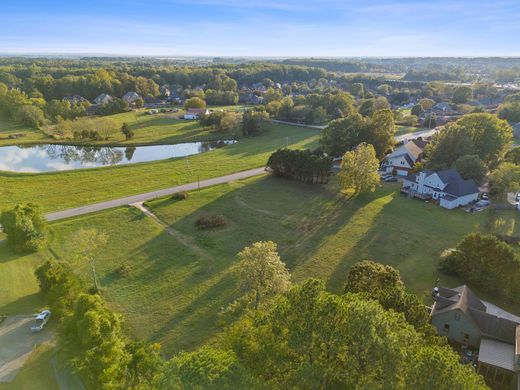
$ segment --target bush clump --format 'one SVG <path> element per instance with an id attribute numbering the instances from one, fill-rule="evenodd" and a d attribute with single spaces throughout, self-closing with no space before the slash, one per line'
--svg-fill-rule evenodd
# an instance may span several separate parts
<path id="1" fill-rule="evenodd" d="M 172 195 L 172 199 L 175 200 L 184 200 L 188 199 L 189 195 L 190 194 L 186 191 L 181 191 Z"/>
<path id="2" fill-rule="evenodd" d="M 200 217 L 195 223 L 195 225 L 198 229 L 203 230 L 208 230 L 217 228 L 222 227 L 226 225 L 226 221 L 224 217 L 220 215 L 207 215 Z"/>

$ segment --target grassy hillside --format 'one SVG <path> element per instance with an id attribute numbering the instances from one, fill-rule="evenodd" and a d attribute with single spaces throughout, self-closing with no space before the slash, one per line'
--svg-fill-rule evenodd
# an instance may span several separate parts
<path id="1" fill-rule="evenodd" d="M 288 145 L 293 148 L 310 148 L 318 145 L 319 132 L 313 129 L 273 124 L 266 124 L 266 132 L 261 136 L 241 139 L 238 143 L 216 150 L 187 158 L 165 160 L 154 162 L 62 172 L 35 174 L 23 174 L 0 172 L 0 186 L 2 193 L 0 200 L 0 210 L 17 203 L 31 201 L 40 203 L 46 211 L 53 211 L 168 187 L 195 181 L 198 177 L 202 180 L 265 165 L 270 154 L 278 148 Z"/>
<path id="2" fill-rule="evenodd" d="M 228 322 L 218 313 L 240 295 L 236 276 L 233 272 L 237 251 L 258 240 L 272 240 L 278 243 L 282 259 L 286 262 L 295 281 L 313 276 L 323 278 L 332 291 L 341 292 L 349 266 L 362 259 L 371 259 L 398 267 L 408 287 L 428 302 L 429 292 L 438 277 L 444 285 L 453 286 L 459 283 L 456 279 L 440 274 L 437 269 L 438 257 L 442 250 L 455 245 L 464 234 L 474 231 L 517 231 L 520 221 L 515 213 L 505 211 L 495 215 L 486 212 L 470 214 L 462 211 L 448 211 L 437 206 L 406 198 L 399 193 L 397 184 L 386 184 L 374 193 L 349 201 L 339 198 L 333 186 L 313 186 L 264 176 L 191 192 L 188 200 L 159 199 L 148 204 L 152 211 L 170 226 L 170 232 L 134 208 L 120 208 L 51 224 L 50 251 L 19 257 L 9 253 L 2 243 L 0 247 L 0 275 L 11 275 L 0 281 L 7 293 L 0 294 L 0 314 L 26 312 L 43 304 L 33 275 L 34 267 L 48 256 L 57 256 L 66 261 L 70 260 L 69 236 L 81 227 L 95 227 L 109 235 L 108 244 L 96 254 L 99 280 L 105 297 L 114 309 L 124 314 L 126 330 L 133 336 L 160 342 L 168 355 L 182 349 L 193 349 L 215 338 Z M 207 214 L 221 214 L 227 220 L 227 226 L 213 231 L 198 231 L 193 224 L 199 217 Z M 88 281 L 90 276 L 86 265 L 74 263 L 74 268 Z M 494 300 L 482 293 L 483 298 Z"/>

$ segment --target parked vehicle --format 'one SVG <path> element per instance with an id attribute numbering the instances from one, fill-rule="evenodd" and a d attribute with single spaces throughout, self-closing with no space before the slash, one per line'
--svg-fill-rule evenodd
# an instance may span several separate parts
<path id="1" fill-rule="evenodd" d="M 515 200 L 517 203 L 520 202 L 520 193 L 517 193 L 515 197 Z"/>
<path id="2" fill-rule="evenodd" d="M 42 331 L 44 327 L 50 319 L 51 313 L 49 310 L 44 310 L 36 316 L 35 321 L 35 322 L 31 327 L 31 332 L 35 332 L 34 333 Z"/>
<path id="3" fill-rule="evenodd" d="M 399 180 L 395 177 L 391 176 L 385 179 L 383 180 L 386 182 L 396 182 Z"/>
<path id="4" fill-rule="evenodd" d="M 488 193 L 484 192 L 481 195 L 481 199 L 484 200 L 489 200 L 489 196 Z"/>

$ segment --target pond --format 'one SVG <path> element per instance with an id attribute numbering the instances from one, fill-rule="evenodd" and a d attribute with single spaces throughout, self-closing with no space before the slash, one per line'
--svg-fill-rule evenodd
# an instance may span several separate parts
<path id="1" fill-rule="evenodd" d="M 93 146 L 84 146 L 49 144 L 35 145 L 11 146 L 0 147 L 0 170 L 19 172 L 46 172 L 119 165 L 131 163 L 154 161 L 158 160 L 190 156 L 210 151 L 237 142 L 233 140 L 220 140 L 220 141 L 184 143 L 168 145 L 134 146 L 121 147 Z"/>

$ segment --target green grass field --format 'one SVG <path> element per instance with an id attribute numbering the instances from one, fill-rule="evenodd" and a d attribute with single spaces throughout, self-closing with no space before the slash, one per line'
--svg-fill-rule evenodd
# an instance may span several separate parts
<path id="1" fill-rule="evenodd" d="M 333 184 L 326 186 L 314 186 L 263 176 L 191 192 L 187 200 L 158 199 L 149 203 L 150 209 L 174 230 L 174 235 L 136 209 L 119 208 L 51 224 L 51 238 L 49 249 L 41 253 L 17 257 L 0 244 L 0 282 L 7 293 L 0 294 L 0 314 L 17 314 L 41 308 L 44 303 L 33 275 L 34 268 L 47 257 L 54 256 L 70 262 L 69 236 L 81 227 L 95 227 L 109 235 L 108 244 L 96 253 L 98 275 L 105 297 L 113 309 L 124 314 L 126 328 L 130 335 L 161 343 L 168 356 L 182 349 L 191 350 L 216 338 L 229 321 L 218 313 L 239 295 L 237 279 L 233 272 L 237 251 L 258 240 L 272 240 L 278 243 L 281 256 L 288 266 L 295 282 L 311 276 L 323 278 L 331 291 L 341 292 L 349 268 L 355 261 L 371 259 L 398 267 L 408 288 L 418 294 L 428 303 L 429 292 L 438 277 L 447 286 L 457 285 L 457 280 L 439 273 L 437 269 L 439 254 L 445 249 L 453 246 L 467 233 L 475 231 L 518 231 L 520 221 L 514 212 L 505 211 L 493 216 L 487 212 L 470 214 L 462 211 L 447 211 L 435 205 L 408 199 L 399 193 L 397 184 L 386 184 L 375 192 L 350 201 L 338 196 Z M 204 214 L 222 214 L 228 223 L 226 227 L 212 231 L 198 231 L 193 223 Z M 73 267 L 88 281 L 90 272 L 85 264 L 73 263 Z M 493 301 L 493 297 L 481 296 Z"/>
<path id="2" fill-rule="evenodd" d="M 51 139 L 47 135 L 42 132 L 38 130 L 32 129 L 26 126 L 18 124 L 10 120 L 0 116 L 0 146 L 4 146 L 16 144 L 29 143 L 36 143 L 47 142 Z M 23 135 L 22 137 L 14 139 L 8 138 L 14 135 Z"/>
<path id="3" fill-rule="evenodd" d="M 155 162 L 61 172 L 38 174 L 29 174 L 0 172 L 0 186 L 2 193 L 0 199 L 0 210 L 20 202 L 39 202 L 48 211 L 58 210 L 163 188 L 219 176 L 266 165 L 269 154 L 286 144 L 293 148 L 310 148 L 318 145 L 319 131 L 307 128 L 274 124 L 265 124 L 266 132 L 261 136 L 241 139 L 238 143 L 219 149 L 187 158 L 163 160 Z"/>
<path id="4" fill-rule="evenodd" d="M 81 142 L 74 142 L 79 144 L 106 145 L 131 145 L 164 144 L 210 140 L 215 140 L 232 137 L 237 138 L 237 134 L 215 132 L 208 128 L 201 127 L 197 120 L 185 120 L 177 118 L 184 112 L 181 108 L 180 112 L 170 113 L 160 113 L 152 115 L 147 114 L 149 108 L 113 115 L 105 117 L 113 120 L 120 126 L 126 122 L 134 132 L 134 139 L 126 140 L 121 132 L 115 133 L 109 140 Z M 51 137 L 53 125 L 45 126 L 40 130 L 30 128 L 0 116 L 0 146 L 41 143 L 70 143 L 71 140 L 57 140 Z M 234 111 L 243 109 L 248 106 L 239 105 L 235 106 L 213 106 L 209 109 Z M 14 139 L 8 137 L 15 134 L 24 136 Z"/>
<path id="5" fill-rule="evenodd" d="M 397 125 L 396 128 L 396 136 L 397 136 L 409 133 L 413 133 L 421 131 L 428 130 L 427 128 L 416 127 L 408 126 L 401 126 Z"/>

